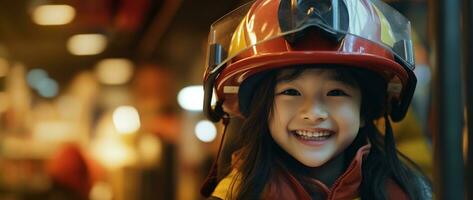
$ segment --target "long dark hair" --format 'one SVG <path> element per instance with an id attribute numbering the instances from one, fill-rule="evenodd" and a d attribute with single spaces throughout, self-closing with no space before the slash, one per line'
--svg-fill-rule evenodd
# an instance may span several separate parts
<path id="1" fill-rule="evenodd" d="M 361 112 L 366 124 L 360 130 L 355 140 L 344 152 L 347 159 L 346 167 L 354 156 L 359 148 L 369 141 L 371 145 L 371 149 L 362 166 L 362 179 L 360 189 L 360 195 L 362 199 L 387 199 L 386 188 L 386 181 L 390 179 L 396 183 L 409 195 L 410 199 L 423 199 L 423 186 L 431 187 L 425 177 L 419 172 L 410 168 L 405 163 L 414 164 L 406 157 L 401 155 L 402 161 L 398 157 L 399 153 L 396 149 L 391 126 L 387 115 L 385 111 L 386 83 L 383 78 L 373 72 L 367 70 L 347 68 L 340 66 L 325 66 L 335 70 L 336 74 L 346 81 L 351 81 L 360 88 L 362 96 Z M 235 165 L 228 168 L 224 174 L 228 174 L 233 167 L 237 167 L 239 172 L 235 178 L 228 194 L 230 199 L 260 199 L 264 189 L 276 169 L 287 169 L 287 166 L 283 166 L 277 161 L 281 156 L 290 157 L 275 143 L 270 134 L 268 125 L 269 115 L 272 112 L 275 86 L 282 77 L 278 77 L 280 70 L 273 70 L 254 77 L 258 84 L 252 84 L 253 90 L 250 97 L 249 105 L 245 110 L 246 119 L 243 123 L 237 138 L 235 142 L 239 148 L 238 157 L 243 158 L 238 160 Z M 304 180 L 304 175 L 299 166 L 298 170 L 289 170 L 301 183 L 311 195 L 317 198 L 326 198 L 317 194 L 318 189 Z M 318 66 L 308 65 L 295 68 L 281 79 L 287 80 L 296 79 L 305 69 Z M 376 128 L 374 121 L 384 116 L 386 128 L 384 135 Z"/>

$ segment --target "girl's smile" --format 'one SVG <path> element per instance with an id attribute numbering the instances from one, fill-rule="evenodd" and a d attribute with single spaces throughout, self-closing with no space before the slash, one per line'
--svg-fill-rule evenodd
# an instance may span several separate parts
<path id="1" fill-rule="evenodd" d="M 307 69 L 298 76 L 289 80 L 284 80 L 284 76 L 287 76 L 288 71 L 284 71 L 279 75 L 283 80 L 278 81 L 275 88 L 274 106 L 269 118 L 269 124 L 271 135 L 277 144 L 297 160 L 303 164 L 310 167 L 318 167 L 326 163 L 338 155 L 352 143 L 356 136 L 361 125 L 360 113 L 361 99 L 361 91 L 354 81 L 340 81 L 354 78 L 346 77 L 341 78 L 342 74 L 335 70 L 325 69 Z"/>
<path id="2" fill-rule="evenodd" d="M 293 135 L 303 143 L 307 145 L 314 146 L 323 145 L 327 140 L 331 138 L 335 132 L 329 129 L 319 128 L 316 128 L 312 129 L 306 129 L 300 130 L 290 131 Z"/>

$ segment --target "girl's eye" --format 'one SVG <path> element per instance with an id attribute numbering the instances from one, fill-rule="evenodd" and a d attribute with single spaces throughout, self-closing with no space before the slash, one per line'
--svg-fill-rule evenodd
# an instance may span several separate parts
<path id="1" fill-rule="evenodd" d="M 300 96 L 301 94 L 300 92 L 294 89 L 288 89 L 286 90 L 285 90 L 279 93 L 279 94 L 293 96 Z"/>
<path id="2" fill-rule="evenodd" d="M 329 91 L 327 94 L 327 96 L 350 96 L 342 90 L 338 89 L 336 89 Z"/>

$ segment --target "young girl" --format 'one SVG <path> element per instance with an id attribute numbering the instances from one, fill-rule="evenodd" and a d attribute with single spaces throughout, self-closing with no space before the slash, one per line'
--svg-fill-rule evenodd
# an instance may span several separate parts
<path id="1" fill-rule="evenodd" d="M 244 121 L 236 139 L 230 141 L 237 149 L 232 155 L 231 165 L 219 167 L 215 164 L 202 190 L 203 195 L 214 199 L 432 199 L 430 184 L 408 159 L 397 152 L 389 119 L 399 121 L 404 117 L 415 87 L 416 79 L 412 71 L 414 67 L 409 22 L 400 14 L 387 5 L 377 0 L 337 0 L 327 1 L 256 0 L 228 14 L 212 25 L 209 40 L 209 62 L 204 79 L 206 95 L 204 109 L 209 119 L 216 121 L 222 120 L 227 125 L 230 117 L 243 117 Z M 386 123 L 384 132 L 379 131 L 374 122 L 383 117 Z M 218 101 L 214 109 L 209 105 L 214 88 Z"/>

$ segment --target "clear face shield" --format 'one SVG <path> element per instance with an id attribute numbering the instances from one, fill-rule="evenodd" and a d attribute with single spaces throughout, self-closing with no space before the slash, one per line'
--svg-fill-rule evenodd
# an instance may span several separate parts
<path id="1" fill-rule="evenodd" d="M 400 13 L 380 0 L 280 0 L 276 21 L 267 20 L 266 22 L 256 21 L 251 9 L 253 2 L 248 3 L 231 12 L 212 24 L 208 42 L 209 48 L 207 69 L 212 73 L 216 71 L 240 52 L 258 44 L 279 37 L 283 37 L 289 42 L 295 42 L 304 35 L 306 29 L 312 27 L 320 29 L 330 37 L 340 41 L 348 34 L 365 39 L 383 46 L 394 54 L 396 58 L 403 62 L 413 71 L 414 57 L 412 43 L 410 22 Z M 273 23 L 277 22 L 279 26 L 265 26 L 254 26 L 261 29 L 252 29 L 251 25 L 255 23 Z M 249 30 L 244 37 L 244 41 L 238 41 L 236 34 L 243 34 L 239 29 L 245 29 Z"/>

